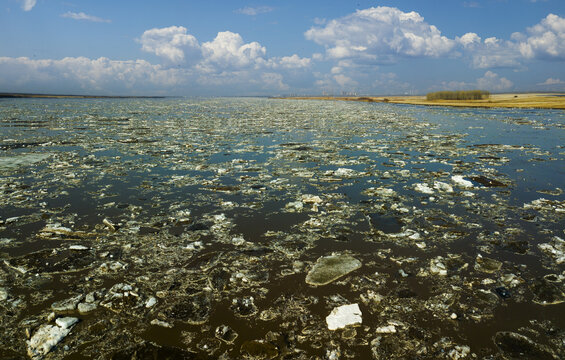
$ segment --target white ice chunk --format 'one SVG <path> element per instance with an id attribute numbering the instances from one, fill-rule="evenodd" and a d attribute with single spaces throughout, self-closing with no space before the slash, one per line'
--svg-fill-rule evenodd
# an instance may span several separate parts
<path id="1" fill-rule="evenodd" d="M 451 177 L 452 181 L 457 185 L 464 188 L 473 188 L 473 184 L 471 181 L 467 180 L 464 179 L 463 176 L 459 175 L 455 175 Z"/>
<path id="2" fill-rule="evenodd" d="M 79 319 L 74 317 L 63 317 L 55 320 L 55 323 L 60 327 L 63 329 L 67 329 L 71 327 L 79 321 Z"/>
<path id="3" fill-rule="evenodd" d="M 330 314 L 326 317 L 326 321 L 329 330 L 334 330 L 338 329 L 343 328 L 349 325 L 358 324 L 362 323 L 362 314 L 358 304 L 354 304 L 344 305 L 334 308 Z"/>
<path id="4" fill-rule="evenodd" d="M 453 187 L 450 185 L 446 183 L 438 181 L 434 182 L 434 188 L 442 192 L 452 193 L 453 191 Z"/>
<path id="5" fill-rule="evenodd" d="M 390 325 L 386 326 L 378 327 L 375 331 L 380 334 L 385 334 L 396 333 L 397 331 L 395 326 L 393 325 Z"/>
<path id="6" fill-rule="evenodd" d="M 422 183 L 417 183 L 415 184 L 414 185 L 414 189 L 419 192 L 426 194 L 433 194 L 434 192 L 435 191 L 426 184 Z"/>

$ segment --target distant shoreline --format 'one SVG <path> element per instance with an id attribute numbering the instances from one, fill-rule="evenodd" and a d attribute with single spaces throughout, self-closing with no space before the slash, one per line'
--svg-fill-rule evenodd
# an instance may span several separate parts
<path id="1" fill-rule="evenodd" d="M 481 100 L 427 100 L 425 96 L 381 96 L 377 97 L 369 96 L 345 96 L 341 97 L 325 96 L 308 96 L 286 97 L 278 97 L 275 99 L 308 100 L 358 101 L 361 102 L 375 102 L 414 105 L 458 107 L 487 108 L 527 108 L 550 109 L 558 109 L 565 110 L 565 93 L 511 93 L 507 94 L 491 94 L 490 98 Z"/>
<path id="2" fill-rule="evenodd" d="M 166 98 L 166 96 L 117 96 L 95 95 L 76 95 L 54 94 L 42 94 L 20 93 L 0 93 L 0 98 L 43 98 L 66 99 L 76 98 L 81 99 L 117 99 L 124 98 L 122 99 L 135 98 Z"/>

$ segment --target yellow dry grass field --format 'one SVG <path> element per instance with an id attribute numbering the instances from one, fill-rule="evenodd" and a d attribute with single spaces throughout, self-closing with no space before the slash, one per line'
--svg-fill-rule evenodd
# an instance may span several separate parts
<path id="1" fill-rule="evenodd" d="M 522 93 L 520 94 L 491 94 L 488 99 L 476 100 L 427 100 L 425 96 L 398 96 L 376 97 L 330 97 L 326 96 L 316 97 L 291 97 L 287 99 L 329 100 L 359 101 L 372 102 L 384 102 L 400 104 L 435 106 L 470 107 L 495 108 L 529 108 L 552 109 L 561 109 L 565 110 L 565 94 L 549 93 Z"/>

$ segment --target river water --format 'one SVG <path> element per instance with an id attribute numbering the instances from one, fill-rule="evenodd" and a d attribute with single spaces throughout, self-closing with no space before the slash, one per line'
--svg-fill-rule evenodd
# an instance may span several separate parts
<path id="1" fill-rule="evenodd" d="M 170 98 L 162 99 L 0 99 L 0 326 L 0 357 L 64 359 L 113 358 L 221 358 L 225 359 L 314 358 L 432 359 L 511 358 L 554 359 L 565 358 L 565 112 L 549 110 L 465 109 L 368 103 L 240 98 L 198 99 Z M 333 313 L 356 303 L 359 310 L 336 330 L 329 330 Z"/>

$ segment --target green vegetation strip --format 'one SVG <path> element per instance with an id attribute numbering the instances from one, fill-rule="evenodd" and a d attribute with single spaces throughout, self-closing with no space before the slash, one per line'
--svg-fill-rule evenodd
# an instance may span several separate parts
<path id="1" fill-rule="evenodd" d="M 472 90 L 468 91 L 443 91 L 428 93 L 426 96 L 427 100 L 477 100 L 488 99 L 490 95 L 489 91 L 477 90 Z"/>

